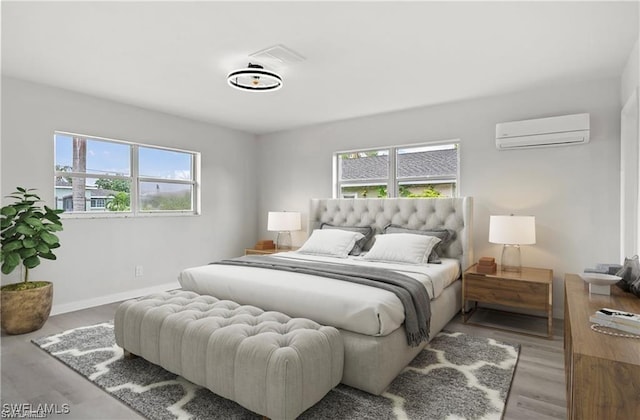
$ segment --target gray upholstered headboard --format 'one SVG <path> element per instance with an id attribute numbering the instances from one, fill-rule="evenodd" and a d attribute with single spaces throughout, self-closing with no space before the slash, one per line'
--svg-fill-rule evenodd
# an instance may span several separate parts
<path id="1" fill-rule="evenodd" d="M 455 239 L 446 249 L 445 257 L 459 258 L 463 271 L 473 264 L 472 232 L 473 204 L 472 196 L 458 198 L 413 198 L 343 199 L 311 199 L 308 228 L 310 233 L 325 223 L 337 226 L 371 226 L 376 234 L 381 233 L 388 224 L 398 225 L 412 229 L 427 229 L 442 228 L 451 229 L 457 232 Z"/>

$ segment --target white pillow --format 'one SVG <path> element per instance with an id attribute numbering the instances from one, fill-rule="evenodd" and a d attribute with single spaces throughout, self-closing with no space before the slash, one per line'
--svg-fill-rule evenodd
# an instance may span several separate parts
<path id="1" fill-rule="evenodd" d="M 376 235 L 374 244 L 371 249 L 362 259 L 372 261 L 378 261 L 396 263 L 421 264 L 428 262 L 428 258 L 434 246 L 440 242 L 440 239 L 432 236 L 404 233 L 396 233 L 394 234 L 388 234 Z"/>
<path id="2" fill-rule="evenodd" d="M 329 256 L 341 258 L 347 258 L 348 254 L 353 248 L 356 242 L 365 236 L 358 232 L 339 230 L 341 229 L 316 229 L 297 252 L 307 254 Z"/>

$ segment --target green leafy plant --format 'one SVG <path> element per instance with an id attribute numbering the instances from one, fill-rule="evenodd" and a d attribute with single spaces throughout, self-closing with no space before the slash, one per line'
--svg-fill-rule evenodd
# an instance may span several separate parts
<path id="1" fill-rule="evenodd" d="M 442 196 L 442 195 L 439 191 L 435 189 L 433 185 L 430 185 L 421 192 L 423 193 L 412 193 L 408 194 L 408 197 L 414 197 L 412 198 L 418 197 L 437 198 Z"/>
<path id="2" fill-rule="evenodd" d="M 106 209 L 110 211 L 119 211 L 117 212 L 126 211 L 130 211 L 130 197 L 128 193 L 120 191 L 115 194 L 110 195 L 111 199 L 106 203 Z"/>
<path id="3" fill-rule="evenodd" d="M 122 192 L 129 193 L 130 191 L 131 182 L 129 180 L 100 178 L 95 181 L 95 185 L 99 188 L 107 190 L 118 191 Z"/>
<path id="4" fill-rule="evenodd" d="M 1 250 L 0 259 L 2 273 L 10 274 L 21 264 L 25 267 L 23 284 L 29 283 L 29 270 L 39 266 L 42 258 L 52 260 L 57 259 L 52 250 L 60 247 L 59 237 L 53 232 L 63 231 L 62 223 L 59 214 L 64 211 L 38 205 L 42 201 L 38 195 L 31 191 L 35 190 L 17 187 L 17 191 L 7 197 L 12 198 L 16 201 L 0 209 L 1 218 L 0 227 Z"/>

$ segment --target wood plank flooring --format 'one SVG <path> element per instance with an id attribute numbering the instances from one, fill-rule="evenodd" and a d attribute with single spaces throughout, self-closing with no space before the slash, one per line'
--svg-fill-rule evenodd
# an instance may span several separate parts
<path id="1" fill-rule="evenodd" d="M 42 329 L 32 333 L 16 336 L 1 335 L 1 371 L 0 394 L 2 403 L 30 403 L 34 405 L 41 403 L 70 405 L 70 414 L 50 415 L 48 419 L 144 419 L 138 414 L 32 344 L 31 339 L 60 332 L 64 330 L 111 320 L 119 304 L 116 303 L 51 317 Z M 504 420 L 551 419 L 564 419 L 566 414 L 565 403 L 565 382 L 564 378 L 562 320 L 554 320 L 554 338 L 551 340 L 464 324 L 459 315 L 447 325 L 447 329 L 521 345 L 521 353 L 509 397 Z M 520 326 L 527 327 L 522 320 L 518 319 Z"/>
<path id="2" fill-rule="evenodd" d="M 566 406 L 563 343 L 563 320 L 554 319 L 554 334 L 553 339 L 525 335 L 472 325 L 464 324 L 460 315 L 451 321 L 445 328 L 451 331 L 458 331 L 467 333 L 471 335 L 494 338 L 499 341 L 521 345 L 520 356 L 507 403 L 507 408 L 504 416 L 504 420 L 523 420 L 566 419 Z M 542 331 L 546 332 L 546 323 L 539 320 L 510 314 L 504 316 L 504 324 L 516 324 L 522 328 L 531 328 L 525 323 L 531 323 L 534 330 L 540 330 L 539 326 L 544 323 Z"/>

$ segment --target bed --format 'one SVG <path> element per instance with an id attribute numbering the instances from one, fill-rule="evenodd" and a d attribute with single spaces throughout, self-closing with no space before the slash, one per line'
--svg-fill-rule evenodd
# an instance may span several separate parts
<path id="1" fill-rule="evenodd" d="M 269 310 L 279 311 L 293 317 L 309 318 L 321 324 L 334 326 L 340 330 L 345 345 L 345 359 L 342 383 L 376 395 L 382 393 L 390 383 L 427 343 L 409 345 L 403 307 L 396 296 L 388 291 L 311 274 L 274 270 L 252 266 L 241 266 L 222 264 L 209 265 L 184 269 L 178 278 L 183 289 Z M 440 263 L 413 265 L 366 260 L 367 253 L 376 241 L 368 237 L 361 243 L 363 254 L 340 259 L 321 255 L 311 255 L 292 252 L 275 254 L 274 258 L 300 265 L 319 263 L 347 265 L 354 269 L 374 267 L 400 272 L 424 284 L 430 301 L 429 338 L 433 338 L 459 311 L 461 306 L 461 274 L 473 261 L 471 242 L 473 202 L 471 197 L 435 199 L 312 199 L 310 205 L 308 230 L 370 227 L 373 235 L 394 232 L 405 232 L 446 230 L 451 234 L 445 246 L 438 249 Z"/>

